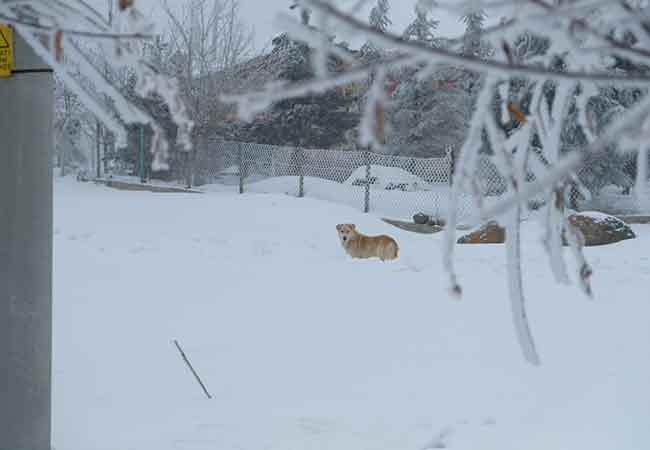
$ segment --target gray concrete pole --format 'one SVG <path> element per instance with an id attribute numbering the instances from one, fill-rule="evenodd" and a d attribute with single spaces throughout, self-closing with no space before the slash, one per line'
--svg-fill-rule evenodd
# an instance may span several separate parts
<path id="1" fill-rule="evenodd" d="M 14 33 L 15 44 L 16 70 L 11 78 L 0 78 L 0 450 L 50 450 L 51 427 L 52 241 L 52 165 L 54 94 L 53 74 L 26 44 L 18 34 Z"/>

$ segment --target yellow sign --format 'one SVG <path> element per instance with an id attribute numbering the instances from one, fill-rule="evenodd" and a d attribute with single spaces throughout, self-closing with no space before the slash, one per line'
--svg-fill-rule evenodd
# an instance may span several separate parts
<path id="1" fill-rule="evenodd" d="M 11 76 L 12 71 L 15 67 L 13 45 L 13 31 L 11 27 L 7 25 L 0 24 L 0 77 L 7 77 Z"/>

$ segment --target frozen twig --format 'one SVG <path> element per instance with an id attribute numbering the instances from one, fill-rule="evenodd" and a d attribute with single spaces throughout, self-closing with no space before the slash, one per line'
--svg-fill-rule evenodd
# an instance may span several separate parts
<path id="1" fill-rule="evenodd" d="M 181 347 L 177 340 L 174 340 L 173 342 L 180 354 L 182 358 L 186 364 L 201 387 L 204 393 L 208 399 L 212 399 L 212 397 L 206 388 L 204 384 L 194 368 L 184 352 Z"/>

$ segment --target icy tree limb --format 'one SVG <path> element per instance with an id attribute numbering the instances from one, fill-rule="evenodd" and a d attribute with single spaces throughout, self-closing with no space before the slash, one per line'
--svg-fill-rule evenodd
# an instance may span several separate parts
<path id="1" fill-rule="evenodd" d="M 509 285 L 509 291 L 512 315 L 518 342 L 521 348 L 524 358 L 530 363 L 536 366 L 540 365 L 540 359 L 531 332 L 525 306 L 525 300 L 523 290 L 523 281 L 521 259 L 521 204 L 516 204 L 509 214 L 509 218 L 506 229 L 507 266 Z"/>
<path id="2" fill-rule="evenodd" d="M 538 177 L 535 181 L 529 182 L 522 186 L 517 193 L 509 193 L 505 194 L 503 199 L 489 207 L 485 208 L 481 217 L 482 222 L 491 218 L 499 217 L 503 215 L 516 204 L 528 201 L 529 199 L 542 193 L 547 189 L 549 185 L 554 185 L 568 177 L 582 162 L 582 155 L 573 153 L 560 160 L 554 168 L 542 176 Z M 477 225 L 479 222 L 473 222 L 472 225 Z"/>
<path id="3" fill-rule="evenodd" d="M 565 222 L 564 193 L 560 185 L 549 187 L 546 199 L 544 222 L 544 232 L 543 243 L 549 258 L 552 272 L 559 283 L 570 284 L 567 268 L 563 253 L 563 245 L 562 232 Z M 548 114 L 546 128 L 540 131 L 544 144 L 544 155 L 550 166 L 555 166 L 560 158 L 561 137 L 564 121 L 571 102 L 572 94 L 575 89 L 575 84 L 571 82 L 563 82 L 556 86 L 554 101 Z"/>
<path id="4" fill-rule="evenodd" d="M 562 18 L 569 22 L 567 32 L 572 34 L 578 31 L 583 31 L 602 43 L 607 44 L 606 48 L 614 54 L 642 64 L 648 64 L 650 61 L 650 51 L 642 48 L 633 48 L 627 45 L 623 42 L 607 34 L 603 33 L 589 24 L 584 18 L 570 15 L 567 16 L 566 11 L 562 11 L 558 8 L 548 4 L 543 0 L 526 0 L 529 4 L 538 6 L 553 16 Z"/>
<path id="5" fill-rule="evenodd" d="M 578 268 L 578 278 L 581 289 L 587 297 L 591 298 L 593 295 L 590 280 L 593 272 L 584 255 L 583 249 L 584 245 L 584 237 L 581 231 L 570 221 L 568 217 L 565 217 L 564 224 L 566 238 L 577 262 Z"/>
<path id="6" fill-rule="evenodd" d="M 637 177 L 635 185 L 635 195 L 640 205 L 650 209 L 650 189 L 648 175 L 648 159 L 649 145 L 644 143 L 639 149 L 637 159 Z"/>
<path id="7" fill-rule="evenodd" d="M 507 268 L 509 284 L 509 294 L 514 327 L 517 335 L 517 339 L 525 359 L 533 365 L 540 365 L 540 360 L 536 350 L 526 312 L 523 285 L 521 250 L 521 220 L 525 202 L 518 202 L 513 207 L 508 215 L 506 231 Z M 515 134 L 514 154 L 509 153 L 506 147 L 503 133 L 497 126 L 496 120 L 491 114 L 485 118 L 486 127 L 490 140 L 494 146 L 495 155 L 509 184 L 509 190 L 518 196 L 521 186 L 525 184 L 526 165 L 531 138 L 531 126 L 527 122 Z"/>
<path id="8" fill-rule="evenodd" d="M 384 111 L 385 95 L 385 69 L 380 68 L 377 72 L 369 92 L 361 119 L 359 141 L 360 145 L 364 147 L 371 147 L 377 149 L 383 148 L 385 137 Z"/>
<path id="9" fill-rule="evenodd" d="M 418 56 L 422 61 L 435 60 L 451 64 L 461 65 L 470 70 L 502 77 L 519 76 L 528 77 L 532 80 L 551 80 L 582 81 L 616 83 L 621 86 L 642 87 L 650 84 L 650 76 L 617 76 L 601 73 L 582 71 L 570 71 L 560 72 L 545 68 L 518 64 L 511 64 L 497 61 L 485 60 L 478 58 L 459 54 L 452 51 L 440 48 L 426 46 L 416 42 L 403 40 L 400 36 L 375 30 L 370 26 L 338 9 L 324 0 L 301 0 L 306 4 L 323 14 L 327 14 L 340 25 L 350 30 L 354 30 L 361 36 L 392 49 L 414 56 Z"/>
<path id="10" fill-rule="evenodd" d="M 558 283 L 569 284 L 570 281 L 566 264 L 564 259 L 563 250 L 562 230 L 565 223 L 565 214 L 563 205 L 564 201 L 564 194 L 561 188 L 551 189 L 547 197 L 547 203 L 544 218 L 544 234 L 542 240 L 548 256 L 553 274 Z"/>
<path id="11" fill-rule="evenodd" d="M 454 265 L 454 253 L 456 228 L 458 224 L 458 211 L 460 196 L 465 186 L 471 185 L 471 181 L 474 177 L 478 155 L 481 144 L 481 135 L 483 128 L 484 115 L 488 114 L 495 86 L 498 80 L 489 76 L 483 79 L 483 86 L 477 100 L 477 110 L 472 118 L 468 137 L 460 150 L 454 172 L 452 189 L 443 245 L 443 266 L 448 273 L 451 292 L 457 297 L 461 297 L 462 289 L 458 281 Z"/>
<path id="12" fill-rule="evenodd" d="M 162 129 L 150 115 L 127 100 L 93 64 L 73 37 L 93 38 L 105 48 L 113 51 L 113 70 L 132 68 L 137 80 L 136 92 L 140 95 L 159 94 L 169 107 L 172 120 L 177 126 L 177 142 L 182 149 L 189 150 L 191 146 L 190 136 L 193 124 L 179 100 L 177 85 L 156 71 L 138 55 L 137 41 L 152 35 L 153 28 L 133 6 L 133 1 L 120 3 L 120 14 L 114 26 L 109 25 L 102 16 L 83 0 L 55 1 L 25 0 L 18 1 L 0 0 L 0 18 L 12 24 L 21 35 L 40 57 L 59 74 L 70 91 L 77 95 L 88 109 L 115 134 L 119 143 L 124 144 L 126 140 L 125 123 L 138 123 L 151 126 L 154 134 L 152 149 L 154 156 L 152 168 L 158 170 L 166 168 L 168 145 Z M 84 83 L 77 79 L 80 72 L 88 83 Z"/>

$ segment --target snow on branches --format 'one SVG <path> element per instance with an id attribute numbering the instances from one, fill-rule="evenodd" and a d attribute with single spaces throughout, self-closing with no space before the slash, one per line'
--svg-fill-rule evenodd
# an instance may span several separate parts
<path id="1" fill-rule="evenodd" d="M 452 292 L 458 295 L 463 291 L 454 267 L 455 228 L 459 221 L 458 206 L 460 196 L 470 194 L 474 197 L 478 212 L 471 222 L 475 225 L 491 219 L 501 219 L 507 226 L 507 257 L 511 306 L 518 339 L 526 360 L 535 365 L 540 363 L 525 310 L 522 274 L 520 222 L 532 199 L 544 206 L 542 242 L 548 253 L 551 269 L 558 283 L 568 283 L 570 279 L 562 248 L 565 238 L 577 262 L 577 280 L 584 293 L 590 296 L 592 271 L 582 252 L 583 238 L 568 219 L 569 212 L 565 201 L 568 188 L 582 189 L 575 174 L 588 155 L 596 155 L 616 144 L 639 152 L 636 194 L 648 196 L 647 142 L 650 137 L 650 99 L 645 94 L 650 84 L 650 73 L 642 70 L 612 70 L 611 60 L 626 61 L 628 67 L 650 67 L 650 9 L 640 2 L 604 2 L 600 0 L 514 0 L 501 2 L 444 0 L 419 2 L 430 12 L 442 9 L 461 16 L 474 18 L 472 31 L 453 39 L 445 39 L 445 46 L 434 46 L 388 32 L 385 28 L 356 18 L 357 6 L 347 10 L 334 0 L 301 0 L 296 3 L 318 17 L 326 17 L 330 31 L 358 38 L 386 50 L 376 59 L 353 64 L 344 72 L 300 82 L 266 86 L 257 92 L 227 98 L 237 104 L 245 117 L 287 97 L 322 92 L 353 81 L 365 81 L 370 84 L 361 124 L 362 144 L 381 145 L 383 130 L 377 128 L 377 105 L 384 105 L 383 86 L 387 72 L 409 66 L 419 66 L 424 73 L 431 73 L 442 65 L 460 67 L 472 76 L 474 101 L 473 116 L 456 161 L 443 256 Z M 596 127 L 589 109 L 592 101 L 605 86 L 638 90 L 643 94 L 637 102 L 606 126 Z M 483 201 L 477 168 L 480 153 L 489 156 L 506 182 L 507 190 L 496 203 Z M 295 23 L 290 32 L 292 37 L 314 46 L 319 54 L 332 53 L 331 43 L 318 38 L 319 29 Z M 565 152 L 562 142 L 570 119 L 585 137 L 581 151 Z M 511 17 L 489 26 L 484 17 L 494 18 L 510 6 Z M 468 51 L 468 42 L 490 46 L 486 51 Z"/>
<path id="2" fill-rule="evenodd" d="M 168 106 L 172 118 L 177 127 L 177 145 L 186 150 L 191 149 L 191 133 L 193 126 L 179 94 L 177 81 L 162 74 L 141 56 L 140 41 L 153 38 L 154 28 L 136 8 L 136 0 L 119 0 L 116 17 L 111 23 L 83 0 L 70 0 L 65 2 L 45 0 L 24 0 L 17 2 L 10 0 L 0 0 L 0 21 L 8 22 L 46 63 L 53 68 L 69 90 L 79 97 L 84 106 L 115 135 L 118 144 L 126 145 L 125 123 L 138 123 L 151 126 L 154 135 L 151 150 L 154 156 L 152 167 L 155 171 L 167 169 L 168 143 L 163 130 L 147 112 L 128 101 L 95 64 L 86 50 L 88 41 L 96 42 L 104 53 L 111 56 L 112 70 L 129 69 L 133 71 L 137 80 L 135 92 L 142 97 L 155 94 L 160 96 Z M 82 74 L 83 80 L 77 75 Z"/>

